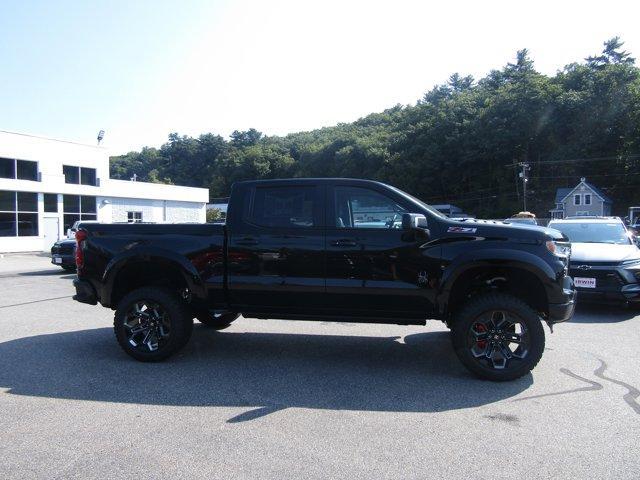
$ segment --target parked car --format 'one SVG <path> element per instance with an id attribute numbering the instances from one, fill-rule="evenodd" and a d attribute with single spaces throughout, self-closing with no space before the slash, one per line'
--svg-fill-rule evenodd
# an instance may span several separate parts
<path id="1" fill-rule="evenodd" d="M 82 223 L 100 223 L 96 220 L 79 220 L 75 222 L 74 222 L 72 226 L 68 228 L 66 233 L 67 239 L 75 239 L 75 234 L 78 229 L 78 226 Z"/>
<path id="2" fill-rule="evenodd" d="M 637 245 L 637 239 L 626 228 L 622 220 L 617 217 L 598 217 L 582 218 L 578 217 L 573 219 L 553 220 L 549 223 L 549 228 L 558 229 L 571 240 L 572 250 L 570 265 L 570 274 L 573 278 L 575 286 L 580 293 L 580 299 L 602 301 L 611 301 L 640 303 L 640 251 Z"/>
<path id="3" fill-rule="evenodd" d="M 193 318 L 215 329 L 227 328 L 239 315 L 264 319 L 291 319 L 411 325 L 424 325 L 427 319 L 439 319 L 451 328 L 454 349 L 461 362 L 476 375 L 491 380 L 512 380 L 528 373 L 543 355 L 545 337 L 541 319 L 550 325 L 570 319 L 574 311 L 575 292 L 571 278 L 566 275 L 570 251 L 569 242 L 556 230 L 491 221 L 456 221 L 402 191 L 379 182 L 347 179 L 293 179 L 243 182 L 233 185 L 226 224 L 174 224 L 150 225 L 82 224 L 76 234 L 78 277 L 74 282 L 77 301 L 115 309 L 114 326 L 117 340 L 126 353 L 142 362 L 162 360 L 184 347 L 192 332 Z M 386 213 L 380 221 L 362 225 L 353 220 L 371 206 Z"/>
<path id="4" fill-rule="evenodd" d="M 75 255 L 76 243 L 75 239 L 64 239 L 56 242 L 51 248 L 51 263 L 60 267 L 68 271 L 76 271 L 76 266 Z"/>
<path id="5" fill-rule="evenodd" d="M 524 224 L 537 225 L 536 217 L 533 213 L 526 211 L 522 211 L 503 221 L 509 223 L 520 223 Z"/>

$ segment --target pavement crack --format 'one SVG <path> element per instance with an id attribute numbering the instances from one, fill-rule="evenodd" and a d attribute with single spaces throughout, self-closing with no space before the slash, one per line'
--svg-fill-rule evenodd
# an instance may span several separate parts
<path id="1" fill-rule="evenodd" d="M 37 303 L 55 300 L 70 298 L 73 296 L 71 295 L 65 295 L 67 296 L 56 297 L 38 300 L 32 301 L 13 304 L 0 306 L 0 309 L 13 307 L 32 304 Z"/>
<path id="2" fill-rule="evenodd" d="M 589 384 L 589 386 L 549 393 L 531 396 L 526 397 L 514 400 L 514 402 L 534 399 L 552 396 L 562 395 L 567 394 L 585 391 L 597 391 L 603 389 L 602 384 L 588 379 L 578 375 L 565 368 L 560 368 L 560 372 L 566 375 L 578 380 Z"/>
<path id="3" fill-rule="evenodd" d="M 640 391 L 633 386 L 625 382 L 603 375 L 608 366 L 605 361 L 598 357 L 596 357 L 601 364 L 594 372 L 594 375 L 601 379 L 605 380 L 626 388 L 629 391 L 623 396 L 623 400 L 634 410 L 636 414 L 640 414 L 640 404 L 635 400 L 640 397 Z"/>

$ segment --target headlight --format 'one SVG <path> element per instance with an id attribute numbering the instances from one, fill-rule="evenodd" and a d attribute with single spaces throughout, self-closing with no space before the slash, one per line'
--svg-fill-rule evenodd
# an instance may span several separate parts
<path id="1" fill-rule="evenodd" d="M 634 275 L 637 280 L 640 280 L 640 258 L 636 259 L 634 259 L 621 262 L 621 267 L 630 272 Z"/>
<path id="2" fill-rule="evenodd" d="M 571 252 L 571 248 L 570 243 L 553 241 L 549 240 L 551 241 L 546 241 L 546 246 L 549 251 L 554 255 L 558 257 L 564 258 L 569 257 Z"/>
<path id="3" fill-rule="evenodd" d="M 636 258 L 636 259 L 627 260 L 622 262 L 621 265 L 626 268 L 627 267 L 635 267 L 640 268 L 640 258 Z"/>

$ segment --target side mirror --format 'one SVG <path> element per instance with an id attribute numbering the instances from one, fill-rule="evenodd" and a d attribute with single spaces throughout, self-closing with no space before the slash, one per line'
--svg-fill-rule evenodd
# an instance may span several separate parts
<path id="1" fill-rule="evenodd" d="M 417 229 L 426 230 L 428 227 L 427 220 L 425 216 L 421 214 L 405 213 L 402 216 L 402 229 L 406 231 Z"/>

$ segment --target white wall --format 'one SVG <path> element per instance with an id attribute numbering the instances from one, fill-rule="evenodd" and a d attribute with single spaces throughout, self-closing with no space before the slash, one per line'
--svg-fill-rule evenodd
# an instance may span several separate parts
<path id="1" fill-rule="evenodd" d="M 61 239 L 65 234 L 64 229 L 62 195 L 83 195 L 96 197 L 97 209 L 97 219 L 102 222 L 127 222 L 127 211 L 143 211 L 143 221 L 156 222 L 195 222 L 204 223 L 206 219 L 206 203 L 209 198 L 208 189 L 109 179 L 109 153 L 106 148 L 0 130 L 0 157 L 38 162 L 39 181 L 32 181 L 0 178 L 0 190 L 38 193 L 39 237 L 0 237 L 0 252 L 41 251 L 44 247 L 43 216 L 58 216 L 60 225 L 59 232 Z M 94 168 L 98 179 L 98 186 L 66 184 L 63 173 L 63 165 Z M 58 193 L 59 213 L 44 213 L 43 193 Z"/>

